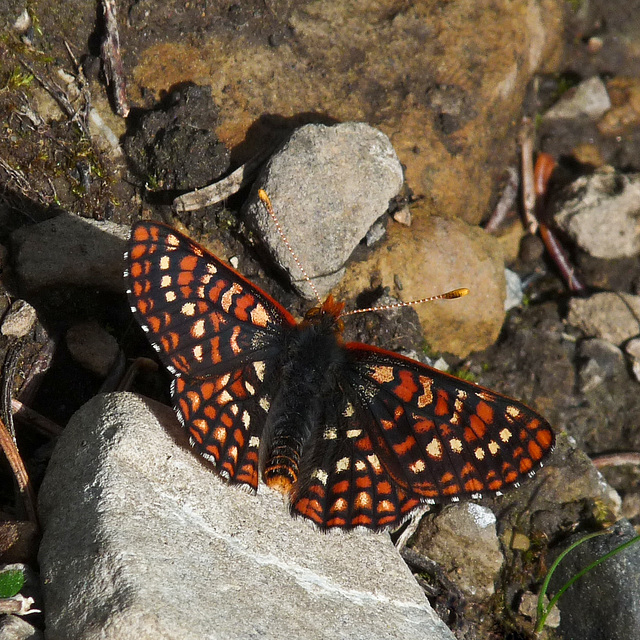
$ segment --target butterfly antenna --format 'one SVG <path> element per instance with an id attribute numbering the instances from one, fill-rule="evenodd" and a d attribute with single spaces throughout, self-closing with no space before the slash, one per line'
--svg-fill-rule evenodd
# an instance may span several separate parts
<path id="1" fill-rule="evenodd" d="M 382 311 L 405 307 L 412 306 L 432 301 L 447 299 L 454 299 L 462 297 L 469 293 L 469 289 L 465 288 L 458 288 L 448 292 L 416 300 L 406 302 L 402 302 L 381 306 L 352 310 L 341 314 L 342 317 L 346 316 L 375 311 Z"/>
<path id="2" fill-rule="evenodd" d="M 316 287 L 307 273 L 297 255 L 290 244 L 287 237 L 284 232 L 274 211 L 269 197 L 264 189 L 259 189 L 257 194 L 274 223 L 277 230 L 287 249 L 293 258 L 297 266 L 316 297 L 320 305 L 322 305 L 322 300 Z"/>

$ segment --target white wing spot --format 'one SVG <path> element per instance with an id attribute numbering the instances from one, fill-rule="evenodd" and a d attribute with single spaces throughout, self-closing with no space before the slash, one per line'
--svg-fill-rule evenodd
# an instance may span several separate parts
<path id="1" fill-rule="evenodd" d="M 172 277 L 169 275 L 163 275 L 161 279 L 160 286 L 162 288 L 170 287 L 172 283 Z"/>
<path id="2" fill-rule="evenodd" d="M 327 480 L 328 476 L 327 472 L 322 469 L 318 468 L 313 471 L 311 475 L 312 477 L 318 479 L 319 481 L 322 485 L 326 485 Z"/>
<path id="3" fill-rule="evenodd" d="M 324 430 L 323 434 L 323 438 L 326 440 L 330 440 L 337 439 L 338 436 L 337 431 L 334 427 L 329 427 Z"/>
<path id="4" fill-rule="evenodd" d="M 161 270 L 165 270 L 169 269 L 170 265 L 170 258 L 165 255 L 160 258 L 159 265 Z"/>
<path id="5" fill-rule="evenodd" d="M 174 291 L 169 291 L 165 293 L 165 298 L 167 302 L 173 302 L 175 301 L 177 297 Z"/>

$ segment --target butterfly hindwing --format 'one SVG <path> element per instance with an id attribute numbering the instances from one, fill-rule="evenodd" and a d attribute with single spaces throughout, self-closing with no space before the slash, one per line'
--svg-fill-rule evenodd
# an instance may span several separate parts
<path id="1" fill-rule="evenodd" d="M 327 403 L 330 408 L 324 416 L 325 427 L 313 433 L 303 456 L 299 481 L 291 497 L 291 509 L 293 514 L 306 516 L 323 529 L 335 527 L 347 529 L 364 527 L 376 530 L 387 528 L 401 522 L 409 512 L 420 504 L 420 499 L 393 481 L 376 452 L 367 427 L 368 418 L 357 401 L 341 401 L 336 398 L 335 402 Z"/>
<path id="2" fill-rule="evenodd" d="M 263 361 L 256 361 L 222 375 L 199 379 L 177 376 L 172 386 L 172 395 L 177 414 L 189 433 L 193 445 L 201 455 L 213 464 L 218 473 L 233 483 L 246 484 L 257 491 L 259 474 L 259 452 L 263 429 L 270 398 L 269 382 L 263 384 L 267 364 Z"/>
<path id="3" fill-rule="evenodd" d="M 162 361 L 172 372 L 193 377 L 206 376 L 231 370 L 244 363 L 265 358 L 277 345 L 280 332 L 285 328 L 295 326 L 295 321 L 285 309 L 230 267 L 182 234 L 167 226 L 151 222 L 140 222 L 133 227 L 128 255 L 128 292 L 133 311 L 141 325 L 147 332 Z"/>
<path id="4" fill-rule="evenodd" d="M 395 482 L 431 504 L 502 492 L 535 472 L 555 442 L 553 430 L 543 418 L 521 403 L 399 355 L 366 345 L 351 344 L 346 347 L 350 355 L 351 365 L 349 375 L 352 385 L 369 413 L 368 430 L 374 446 L 383 464 Z"/>

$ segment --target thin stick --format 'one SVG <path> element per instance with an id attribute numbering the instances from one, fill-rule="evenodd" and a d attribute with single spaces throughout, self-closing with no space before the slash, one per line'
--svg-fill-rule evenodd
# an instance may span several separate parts
<path id="1" fill-rule="evenodd" d="M 322 305 L 322 300 L 314 284 L 311 280 L 301 263 L 297 255 L 291 246 L 284 232 L 281 227 L 277 217 L 274 211 L 268 195 L 263 189 L 259 189 L 258 196 L 263 203 L 268 213 L 272 219 L 279 234 L 289 252 L 293 258 L 298 268 L 302 274 L 305 280 L 310 286 L 320 305 Z"/>
<path id="2" fill-rule="evenodd" d="M 11 401 L 11 407 L 14 417 L 20 418 L 32 424 L 37 430 L 45 435 L 52 437 L 57 437 L 62 434 L 63 428 L 39 413 L 28 407 L 14 397 Z"/>
<path id="3" fill-rule="evenodd" d="M 16 445 L 9 431 L 2 420 L 0 420 L 0 446 L 4 452 L 15 476 L 19 491 L 23 501 L 29 520 L 38 527 L 38 522 L 35 504 L 35 498 L 27 472 Z"/>
<path id="4" fill-rule="evenodd" d="M 523 196 L 523 213 L 526 227 L 532 235 L 536 233 L 538 226 L 538 222 L 535 215 L 536 197 L 534 183 L 533 148 L 533 138 L 534 132 L 532 120 L 528 118 L 523 118 L 522 127 L 520 133 L 521 157 L 522 188 Z"/>
<path id="5" fill-rule="evenodd" d="M 596 468 L 600 469 L 611 466 L 615 467 L 625 465 L 631 465 L 640 466 L 640 453 L 636 452 L 629 452 L 625 453 L 619 453 L 599 455 L 592 458 L 592 462 Z"/>
<path id="6" fill-rule="evenodd" d="M 433 301 L 447 299 L 456 299 L 464 296 L 469 293 L 469 289 L 465 288 L 458 288 L 444 293 L 416 300 L 406 302 L 402 302 L 376 307 L 372 307 L 361 309 L 352 310 L 341 314 L 341 317 L 374 311 L 383 311 L 411 306 Z"/>
<path id="7" fill-rule="evenodd" d="M 175 212 L 185 212 L 197 210 L 216 204 L 228 198 L 246 186 L 259 167 L 266 159 L 271 151 L 260 153 L 227 176 L 219 181 L 207 186 L 182 195 L 174 199 L 172 206 Z"/>
<path id="8" fill-rule="evenodd" d="M 124 118 L 128 116 L 130 110 L 126 94 L 126 86 L 124 69 L 120 52 L 120 44 L 115 5 L 112 0 L 102 0 L 102 4 L 105 21 L 105 27 L 106 33 L 101 46 L 102 61 L 108 86 L 112 89 L 113 93 L 114 106 L 117 114 Z"/>
<path id="9" fill-rule="evenodd" d="M 535 213 L 539 223 L 539 233 L 547 251 L 557 267 L 570 290 L 579 293 L 586 291 L 586 287 L 577 274 L 575 268 L 572 264 L 567 253 L 554 232 L 545 220 L 545 208 L 548 185 L 556 165 L 554 158 L 548 153 L 540 153 L 535 164 L 534 175 L 534 188 L 536 199 Z"/>

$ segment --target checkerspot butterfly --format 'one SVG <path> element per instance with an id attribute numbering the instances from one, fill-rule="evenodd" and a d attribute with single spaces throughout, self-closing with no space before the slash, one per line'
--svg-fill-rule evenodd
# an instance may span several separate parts
<path id="1" fill-rule="evenodd" d="M 300 323 L 273 298 L 189 238 L 167 226 L 153 222 L 139 222 L 132 228 L 126 275 L 131 309 L 173 377 L 172 395 L 177 415 L 189 432 L 193 446 L 231 483 L 241 483 L 257 490 L 259 479 L 289 495 L 291 513 L 308 517 L 320 527 L 350 529 L 361 526 L 377 530 L 398 525 L 419 506 L 501 493 L 534 473 L 554 445 L 554 433 L 546 421 L 523 404 L 400 355 L 364 344 L 341 341 L 343 305 L 331 298 L 309 311 Z"/>

